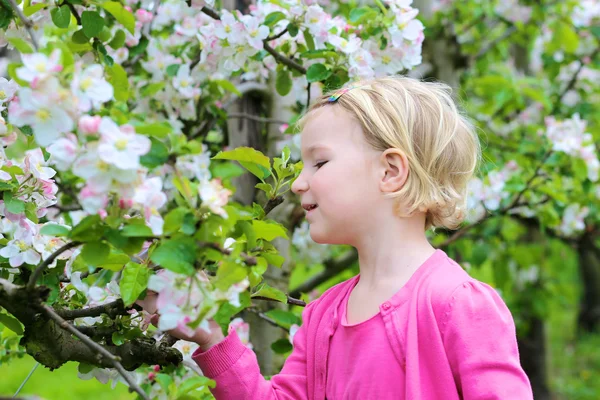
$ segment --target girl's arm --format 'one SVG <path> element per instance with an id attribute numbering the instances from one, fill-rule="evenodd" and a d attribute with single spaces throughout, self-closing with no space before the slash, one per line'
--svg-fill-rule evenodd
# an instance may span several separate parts
<path id="1" fill-rule="evenodd" d="M 192 357 L 201 369 L 204 375 L 216 381 L 216 387 L 210 390 L 217 400 L 259 400 L 299 400 L 308 399 L 307 386 L 306 351 L 307 342 L 306 329 L 313 303 L 309 303 L 303 312 L 303 323 L 294 337 L 294 347 L 293 351 L 286 361 L 283 368 L 279 374 L 274 375 L 269 382 L 261 375 L 258 363 L 254 352 L 242 344 L 235 331 L 231 331 L 225 339 L 204 352 L 198 350 Z"/>
<path id="2" fill-rule="evenodd" d="M 444 343 L 458 389 L 464 400 L 481 399 L 517 399 L 524 400 L 533 399 L 532 389 L 529 380 L 520 364 L 514 322 L 510 311 L 495 290 L 488 285 L 477 281 L 468 281 L 458 287 L 451 296 L 447 306 L 446 318 L 442 326 Z"/>

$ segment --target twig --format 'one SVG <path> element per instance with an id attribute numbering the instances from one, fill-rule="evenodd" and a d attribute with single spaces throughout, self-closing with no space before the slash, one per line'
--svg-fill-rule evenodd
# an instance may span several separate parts
<path id="1" fill-rule="evenodd" d="M 263 40 L 264 49 L 269 53 L 279 62 L 293 69 L 295 69 L 303 74 L 306 74 L 307 70 L 301 65 L 289 58 L 282 55 L 272 48 L 268 43 L 269 38 Z M 205 6 L 200 10 L 214 19 L 220 20 L 220 17 L 218 13 L 210 7 Z"/>
<path id="2" fill-rule="evenodd" d="M 259 122 L 270 123 L 280 124 L 281 125 L 287 124 L 289 123 L 281 120 L 260 117 L 245 113 L 230 113 L 226 116 L 229 118 L 242 118 L 251 120 Z"/>
<path id="3" fill-rule="evenodd" d="M 40 263 L 38 267 L 34 271 L 30 277 L 29 281 L 27 285 L 27 289 L 30 290 L 34 287 L 37 280 L 45 268 L 49 265 L 61 254 L 66 251 L 78 246 L 82 244 L 81 242 L 74 241 L 68 243 L 64 245 L 53 253 L 47 259 Z"/>
<path id="4" fill-rule="evenodd" d="M 275 40 L 281 37 L 288 32 L 288 29 L 286 28 L 281 32 L 273 36 L 268 37 L 264 40 L 269 41 Z"/>
<path id="5" fill-rule="evenodd" d="M 287 304 L 297 305 L 300 306 L 305 307 L 307 303 L 303 301 L 298 299 L 287 296 Z M 275 300 L 267 297 L 259 296 L 253 296 L 252 299 L 260 300 L 273 301 L 277 301 Z"/>
<path id="6" fill-rule="evenodd" d="M 291 59 L 282 55 L 273 49 L 267 42 L 263 41 L 264 49 L 273 56 L 276 60 L 285 65 L 302 73 L 306 75 L 307 69 L 302 66 Z"/>
<path id="7" fill-rule="evenodd" d="M 273 326 L 276 327 L 280 328 L 287 332 L 288 332 L 288 329 L 280 325 L 274 320 L 269 317 L 265 314 L 253 308 L 249 307 L 249 308 L 244 309 L 255 314 L 268 323 Z"/>
<path id="8" fill-rule="evenodd" d="M 26 17 L 21 9 L 17 4 L 15 0 L 8 0 L 15 11 L 23 23 L 27 30 L 31 38 L 34 48 L 37 52 L 39 48 L 37 41 L 34 35 L 34 33 L 32 29 L 33 24 L 31 20 Z"/>
<path id="9" fill-rule="evenodd" d="M 28 380 L 29 380 L 33 373 L 41 363 L 37 362 L 36 363 L 25 379 L 21 384 L 13 396 L 14 399 L 20 392 Z"/>
<path id="10" fill-rule="evenodd" d="M 512 35 L 517 29 L 514 25 L 512 25 L 500 36 L 492 41 L 486 46 L 479 51 L 474 58 L 476 61 L 484 55 L 498 43 Z"/>
<path id="11" fill-rule="evenodd" d="M 578 68 L 573 75 L 571 79 L 565 88 L 560 94 L 551 111 L 550 114 L 554 114 L 557 111 L 561 104 L 562 99 L 568 91 L 572 89 L 576 83 L 577 79 L 585 64 L 581 62 Z M 593 60 L 600 51 L 600 45 L 589 55 L 590 59 Z"/>
<path id="12" fill-rule="evenodd" d="M 61 6 L 65 4 L 68 6 L 71 12 L 75 18 L 77 23 L 77 25 L 81 26 L 82 25 L 81 18 L 74 6 L 73 4 L 68 1 L 63 1 L 63 2 L 61 5 Z"/>
<path id="13" fill-rule="evenodd" d="M 52 308 L 45 304 L 41 304 L 40 308 L 63 329 L 71 333 L 77 337 L 90 348 L 98 353 L 101 357 L 109 359 L 116 370 L 119 372 L 133 390 L 139 394 L 144 400 L 150 400 L 146 394 L 137 384 L 125 370 L 120 363 L 120 358 L 110 353 L 103 347 L 89 338 L 89 337 L 82 333 L 55 313 Z"/>
<path id="14" fill-rule="evenodd" d="M 312 277 L 301 285 L 291 291 L 289 295 L 295 298 L 300 297 L 301 293 L 305 293 L 309 292 L 318 286 L 352 265 L 357 261 L 358 255 L 354 248 L 346 253 L 343 257 L 336 260 L 328 260 L 324 262 L 325 267 L 324 271 L 316 276 Z"/>
<path id="15" fill-rule="evenodd" d="M 157 14 L 159 6 L 160 6 L 160 0 L 155 0 L 153 4 L 152 14 L 152 18 L 151 20 L 144 29 L 145 29 L 145 34 L 148 35 L 150 34 L 152 27 L 152 25 Z"/>
<path id="16" fill-rule="evenodd" d="M 117 299 L 115 301 L 98 306 L 80 309 L 72 309 L 74 310 L 64 309 L 56 310 L 56 313 L 62 318 L 66 320 L 71 320 L 83 317 L 94 317 L 103 314 L 107 314 L 112 319 L 119 315 L 123 315 L 127 314 L 127 310 L 134 309 L 141 311 L 141 307 L 135 304 L 130 307 L 125 307 L 122 299 Z"/>
<path id="17" fill-rule="evenodd" d="M 202 247 L 206 247 L 214 249 L 222 253 L 222 254 L 229 255 L 231 254 L 231 250 L 223 248 L 219 245 L 215 243 L 209 242 L 198 242 L 198 246 Z M 242 252 L 241 254 L 240 252 L 240 257 L 242 257 L 247 265 L 253 265 L 251 266 L 257 265 L 257 261 L 256 258 L 247 254 Z"/>
<path id="18" fill-rule="evenodd" d="M 304 110 L 308 110 L 310 105 L 311 95 L 311 82 L 309 82 L 307 86 L 307 96 L 306 109 Z"/>
<path id="19" fill-rule="evenodd" d="M 266 216 L 267 215 L 273 210 L 273 209 L 279 205 L 284 202 L 284 200 L 283 196 L 278 196 L 276 197 L 268 200 L 268 201 L 263 208 Z"/>
<path id="20" fill-rule="evenodd" d="M 61 282 L 66 283 L 71 282 L 71 278 L 68 277 L 64 274 L 63 274 L 59 276 L 59 282 Z M 91 272 L 87 271 L 82 273 L 81 272 L 80 279 L 83 279 L 89 276 Z M 104 271 L 106 271 L 105 269 Z"/>

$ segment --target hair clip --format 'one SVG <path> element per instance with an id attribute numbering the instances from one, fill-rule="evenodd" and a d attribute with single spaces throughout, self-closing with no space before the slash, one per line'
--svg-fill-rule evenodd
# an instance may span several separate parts
<path id="1" fill-rule="evenodd" d="M 338 100 L 342 95 L 346 93 L 350 90 L 356 87 L 354 86 L 349 86 L 349 87 L 341 89 L 337 92 L 336 93 L 331 95 L 328 99 L 328 102 L 334 102 Z"/>

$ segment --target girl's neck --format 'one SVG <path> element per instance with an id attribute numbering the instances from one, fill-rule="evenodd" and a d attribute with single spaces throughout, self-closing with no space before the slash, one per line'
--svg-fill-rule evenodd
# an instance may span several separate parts
<path id="1" fill-rule="evenodd" d="M 387 221 L 380 221 L 376 229 L 370 230 L 365 230 L 355 245 L 358 251 L 360 272 L 359 290 L 363 290 L 367 292 L 397 286 L 402 287 L 414 273 L 435 251 L 425 236 L 424 228 L 424 218 L 417 217 L 411 218 L 394 218 Z"/>

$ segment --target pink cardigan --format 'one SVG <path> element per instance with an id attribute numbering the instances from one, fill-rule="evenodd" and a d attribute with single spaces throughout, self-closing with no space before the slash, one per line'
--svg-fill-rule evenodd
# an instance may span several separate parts
<path id="1" fill-rule="evenodd" d="M 395 358 L 405 370 L 405 399 L 433 400 L 476 399 L 497 399 L 524 400 L 533 399 L 530 383 L 520 365 L 513 319 L 505 304 L 493 288 L 472 278 L 442 251 L 438 249 L 415 273 L 401 290 L 380 306 L 388 337 L 393 346 Z M 268 381 L 261 376 L 255 354 L 243 345 L 234 331 L 230 332 L 224 341 L 205 352 L 197 351 L 192 356 L 207 377 L 216 380 L 217 386 L 211 391 L 217 400 L 271 399 L 302 400 L 324 400 L 327 358 L 337 356 L 329 353 L 329 341 L 339 323 L 340 317 L 336 306 L 360 276 L 356 276 L 329 289 L 318 299 L 308 304 L 303 313 L 303 324 L 294 337 L 294 350 L 287 359 L 282 370 Z"/>

